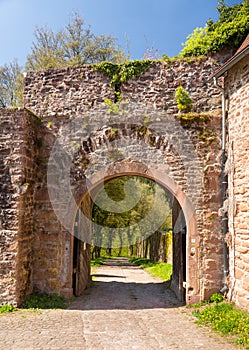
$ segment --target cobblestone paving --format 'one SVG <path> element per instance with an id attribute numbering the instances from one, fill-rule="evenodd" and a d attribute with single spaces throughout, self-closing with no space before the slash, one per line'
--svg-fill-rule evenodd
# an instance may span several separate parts
<path id="1" fill-rule="evenodd" d="M 184 313 L 184 308 L 179 305 L 172 292 L 159 280 L 151 277 L 139 268 L 130 264 L 124 259 L 113 259 L 107 261 L 105 265 L 97 269 L 93 287 L 87 289 L 83 295 L 72 302 L 68 310 L 44 310 L 40 313 L 25 310 L 12 314 L 0 315 L 0 349 L 9 350 L 65 350 L 127 350 L 136 349 L 140 350 L 177 349 L 192 350 L 196 349 L 229 350 L 238 349 L 208 330 L 195 325 L 193 320 L 188 314 Z"/>

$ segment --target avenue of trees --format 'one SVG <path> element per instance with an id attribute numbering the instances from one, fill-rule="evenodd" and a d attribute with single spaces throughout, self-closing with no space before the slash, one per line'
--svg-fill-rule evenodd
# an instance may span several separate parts
<path id="1" fill-rule="evenodd" d="M 166 261 L 170 250 L 172 226 L 172 196 L 159 185 L 152 181 L 142 177 L 136 176 L 122 176 L 109 181 L 99 193 L 95 201 L 93 209 L 93 221 L 96 225 L 94 229 L 93 242 L 93 257 L 97 258 L 102 254 L 101 247 L 106 247 L 105 253 L 112 255 L 112 253 L 120 255 L 124 254 L 123 247 L 128 247 L 130 251 L 125 251 L 130 255 L 138 255 L 157 261 L 159 260 Z M 112 247 L 118 247 L 113 250 Z"/>

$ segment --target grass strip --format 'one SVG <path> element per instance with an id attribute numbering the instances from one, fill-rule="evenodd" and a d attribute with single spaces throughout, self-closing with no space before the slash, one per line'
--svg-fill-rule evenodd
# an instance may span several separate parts
<path id="1" fill-rule="evenodd" d="M 135 258 L 133 257 L 128 260 L 136 265 L 141 266 L 144 270 L 150 274 L 155 277 L 158 277 L 164 281 L 169 281 L 172 273 L 172 265 L 168 263 L 164 262 L 155 262 L 145 258 Z"/>

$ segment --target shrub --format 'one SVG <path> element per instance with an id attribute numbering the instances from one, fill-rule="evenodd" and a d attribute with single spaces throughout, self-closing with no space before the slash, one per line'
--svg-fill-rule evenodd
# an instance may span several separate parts
<path id="1" fill-rule="evenodd" d="M 219 18 L 217 22 L 213 22 L 212 20 L 208 20 L 204 28 L 195 28 L 192 34 L 188 35 L 186 41 L 183 45 L 183 48 L 178 57 L 183 57 L 198 56 L 218 52 L 224 48 L 228 47 L 233 49 L 238 47 L 242 43 L 249 31 L 249 1 L 247 0 L 242 1 L 241 4 L 236 4 L 228 7 L 223 0 L 221 0 L 217 9 L 219 13 Z"/>
<path id="2" fill-rule="evenodd" d="M 210 297 L 210 301 L 211 303 L 214 302 L 218 303 L 223 301 L 224 299 L 223 295 L 222 295 L 219 293 L 215 293 Z"/>
<path id="3" fill-rule="evenodd" d="M 176 91 L 175 96 L 175 97 L 177 104 L 178 109 L 183 112 L 190 112 L 192 109 L 192 101 L 191 97 L 190 97 L 185 89 L 181 86 L 179 86 Z"/>

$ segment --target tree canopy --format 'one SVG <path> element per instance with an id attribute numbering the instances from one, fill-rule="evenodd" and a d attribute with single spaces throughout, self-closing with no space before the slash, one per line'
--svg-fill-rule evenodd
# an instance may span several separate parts
<path id="1" fill-rule="evenodd" d="M 122 63 L 125 59 L 125 54 L 116 43 L 116 39 L 111 36 L 102 35 L 98 36 L 94 34 L 84 21 L 78 14 L 74 14 L 70 19 L 69 23 L 62 30 L 55 32 L 47 27 L 36 28 L 35 33 L 35 40 L 31 48 L 31 53 L 27 56 L 26 70 L 42 70 L 52 68 L 56 68 L 64 66 L 69 66 L 82 65 L 88 63 L 97 63 L 103 61 L 108 61 L 116 63 Z"/>
<path id="2" fill-rule="evenodd" d="M 167 230 L 172 229 L 171 197 L 161 186 L 150 180 L 137 176 L 123 176 L 109 181 L 99 193 L 95 201 L 93 209 L 93 220 L 98 226 L 95 227 L 94 237 L 95 237 L 93 244 L 101 246 L 102 244 L 111 246 L 114 241 L 118 244 L 122 244 L 124 240 L 131 245 L 134 240 L 143 236 L 143 232 L 149 232 L 153 234 L 155 230 Z M 123 237 L 119 236 L 119 228 L 128 228 L 125 231 L 128 237 Z M 108 201 L 113 202 L 113 208 L 109 207 Z M 154 213 L 152 219 L 149 215 L 152 210 L 152 206 Z M 110 230 L 107 228 L 115 228 L 116 230 Z"/>
<path id="3" fill-rule="evenodd" d="M 249 0 L 245 0 L 238 4 L 231 6 L 227 6 L 225 0 L 219 0 L 219 5 L 217 8 L 219 15 L 217 22 L 213 22 L 212 20 L 208 20 L 205 27 L 198 27 L 188 36 L 186 41 L 183 45 L 183 48 L 178 57 L 200 56 L 201 55 L 218 52 L 224 48 L 237 48 L 243 41 L 249 32 Z"/>
<path id="4" fill-rule="evenodd" d="M 4 108 L 10 106 L 15 107 L 19 107 L 22 103 L 22 89 L 23 77 L 21 73 L 21 68 L 18 64 L 16 60 L 5 65 L 0 68 L 0 108 Z"/>
<path id="5" fill-rule="evenodd" d="M 118 46 L 115 37 L 103 35 L 98 36 L 94 34 L 81 17 L 77 13 L 70 17 L 69 22 L 62 30 L 55 32 L 51 29 L 47 27 L 37 27 L 34 32 L 35 38 L 31 48 L 31 52 L 27 57 L 26 63 L 24 67 L 26 71 L 35 70 L 44 70 L 52 68 L 57 68 L 65 66 L 72 66 L 95 63 L 106 61 L 114 63 L 122 63 L 127 59 L 123 50 Z M 9 107 L 21 107 L 23 100 L 23 79 L 22 72 L 23 68 L 15 60 L 0 67 L 0 108 Z"/>

